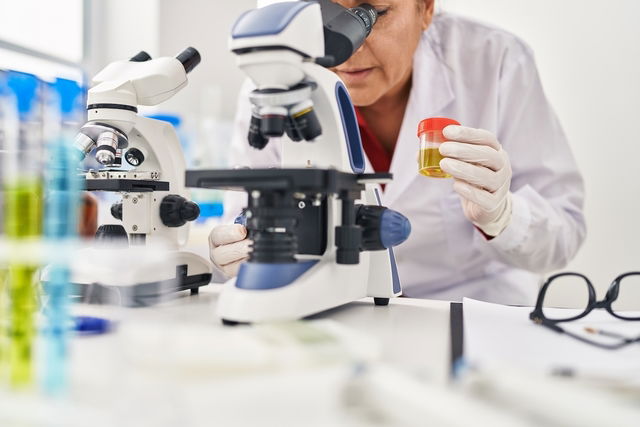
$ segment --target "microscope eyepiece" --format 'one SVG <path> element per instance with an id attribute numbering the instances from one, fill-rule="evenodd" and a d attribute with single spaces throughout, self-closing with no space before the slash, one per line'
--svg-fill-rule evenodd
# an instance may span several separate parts
<path id="1" fill-rule="evenodd" d="M 150 55 L 146 52 L 145 51 L 141 51 L 128 60 L 131 62 L 144 62 L 148 61 L 152 59 Z"/>
<path id="2" fill-rule="evenodd" d="M 183 65 L 186 72 L 187 73 L 191 72 L 201 61 L 201 57 L 199 53 L 195 48 L 191 47 L 187 47 L 187 48 L 177 55 L 176 59 L 178 59 Z"/>
<path id="3" fill-rule="evenodd" d="M 363 4 L 359 6 L 350 9 L 362 22 L 362 24 L 366 32 L 366 36 L 369 36 L 376 22 L 377 22 L 378 14 L 377 10 L 370 4 Z"/>
<path id="4" fill-rule="evenodd" d="M 364 44 L 365 40 L 370 34 L 378 18 L 378 13 L 372 5 L 366 3 L 350 9 L 344 7 L 330 0 L 315 0 L 320 4 L 321 8 L 324 29 L 325 51 L 324 57 L 317 58 L 316 63 L 326 67 L 335 67 L 345 62 Z"/>

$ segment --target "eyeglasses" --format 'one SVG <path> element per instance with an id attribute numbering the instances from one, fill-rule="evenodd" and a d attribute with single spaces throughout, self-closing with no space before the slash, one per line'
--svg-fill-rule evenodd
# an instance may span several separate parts
<path id="1" fill-rule="evenodd" d="M 574 321 L 583 318 L 595 309 L 602 308 L 618 319 L 632 321 L 640 321 L 640 315 L 636 314 L 631 316 L 629 312 L 624 311 L 625 305 L 631 302 L 632 293 L 640 292 L 640 272 L 628 272 L 614 278 L 603 301 L 597 301 L 595 288 L 587 277 L 579 273 L 568 272 L 554 275 L 548 278 L 540 290 L 534 311 L 530 312 L 530 319 L 534 322 L 558 332 L 572 337 L 580 341 L 603 348 L 612 350 L 621 348 L 633 343 L 640 343 L 640 337 L 630 338 L 617 333 L 593 328 L 585 328 L 586 332 L 616 339 L 617 343 L 608 344 L 591 340 L 583 336 L 575 334 L 560 327 L 558 323 Z M 582 298 L 584 310 L 576 315 L 572 311 L 570 316 L 566 310 L 550 307 L 550 300 L 554 299 L 555 294 L 570 294 L 572 299 Z"/>

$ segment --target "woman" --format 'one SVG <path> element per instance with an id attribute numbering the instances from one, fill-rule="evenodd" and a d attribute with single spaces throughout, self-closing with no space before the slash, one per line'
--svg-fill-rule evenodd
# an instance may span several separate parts
<path id="1" fill-rule="evenodd" d="M 371 0 L 381 16 L 371 35 L 354 56 L 334 70 L 347 85 L 356 108 L 369 170 L 392 172 L 395 180 L 385 188 L 383 204 L 402 213 L 411 220 L 413 232 L 409 240 L 395 250 L 405 296 L 455 300 L 466 297 L 507 304 L 533 304 L 541 274 L 563 267 L 574 257 L 586 234 L 583 213 L 583 183 L 563 131 L 543 92 L 531 50 L 521 41 L 507 32 L 459 17 L 446 14 L 434 15 L 434 0 Z M 418 147 L 416 128 L 421 119 L 438 116 L 454 118 L 465 126 L 448 126 L 444 132 L 448 141 L 439 150 L 446 157 L 439 165 L 455 179 L 441 180 L 423 177 L 417 173 L 416 158 Z M 215 228 L 210 236 L 212 260 L 225 275 L 234 276 L 247 255 L 246 229 L 239 225 L 228 225 Z M 278 166 L 278 144 L 271 144 L 261 152 L 249 149 L 245 138 L 250 114 L 246 95 L 241 95 L 234 147 L 235 159 L 255 167 Z M 362 2 L 339 0 L 344 7 L 353 7 Z"/>

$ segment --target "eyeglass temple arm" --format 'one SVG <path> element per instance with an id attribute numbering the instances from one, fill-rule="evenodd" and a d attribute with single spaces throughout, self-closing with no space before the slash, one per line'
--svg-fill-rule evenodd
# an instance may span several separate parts
<path id="1" fill-rule="evenodd" d="M 593 345 L 605 349 L 613 350 L 621 348 L 631 343 L 640 342 L 640 337 L 634 338 L 635 339 L 623 338 L 623 342 L 616 344 L 605 344 L 590 340 L 581 336 L 565 330 L 552 321 L 536 315 L 535 312 L 530 314 L 530 318 L 536 323 L 546 327 L 558 333 L 567 335 L 584 343 Z"/>

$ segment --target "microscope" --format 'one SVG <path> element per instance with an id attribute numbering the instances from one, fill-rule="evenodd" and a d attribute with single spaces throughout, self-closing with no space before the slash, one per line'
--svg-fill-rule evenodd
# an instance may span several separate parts
<path id="1" fill-rule="evenodd" d="M 349 10 L 328 0 L 278 3 L 246 12 L 233 26 L 230 48 L 237 56 L 237 63 L 257 87 L 249 96 L 253 108 L 248 138 L 249 146 L 262 150 L 272 138 L 282 138 L 281 169 L 200 170 L 187 172 L 187 186 L 239 190 L 248 193 L 248 203 L 243 215 L 252 245 L 248 261 L 241 266 L 238 276 L 225 284 L 218 302 L 218 314 L 225 324 L 247 323 L 299 319 L 369 296 L 374 298 L 375 305 L 386 305 L 402 292 L 392 248 L 409 238 L 410 223 L 403 215 L 381 206 L 379 184 L 390 181 L 391 174 L 365 174 L 365 160 L 353 104 L 343 82 L 329 69 L 346 61 L 364 42 L 376 22 L 378 12 L 368 3 Z"/>
<path id="2" fill-rule="evenodd" d="M 93 247 L 81 250 L 73 272 L 72 282 L 79 285 L 84 294 L 90 293 L 90 302 L 108 303 L 115 299 L 123 305 L 146 305 L 169 293 L 185 290 L 197 293 L 200 286 L 208 285 L 212 276 L 212 268 L 208 261 L 195 254 L 180 249 L 187 243 L 190 222 L 199 217 L 199 206 L 189 200 L 189 192 L 185 185 L 186 164 L 176 132 L 170 124 L 138 115 L 138 106 L 154 106 L 166 101 L 186 86 L 188 73 L 200 63 L 200 55 L 196 49 L 189 47 L 175 57 L 152 58 L 145 52 L 140 52 L 129 60 L 111 63 L 93 78 L 93 86 L 88 92 L 88 121 L 80 130 L 74 144 L 80 161 L 92 152 L 100 168 L 85 173 L 86 190 L 116 192 L 122 195 L 121 201 L 111 206 L 111 215 L 122 223 L 103 225 L 98 229 Z"/>

